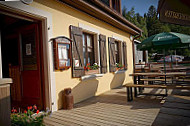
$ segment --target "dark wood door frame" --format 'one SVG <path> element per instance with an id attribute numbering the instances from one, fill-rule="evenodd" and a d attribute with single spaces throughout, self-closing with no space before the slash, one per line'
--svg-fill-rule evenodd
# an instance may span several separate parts
<path id="1" fill-rule="evenodd" d="M 14 17 L 25 20 L 38 23 L 39 29 L 39 33 L 40 49 L 41 65 L 42 83 L 42 95 L 43 99 L 42 104 L 43 102 L 43 107 L 44 109 L 48 107 L 50 109 L 52 108 L 51 103 L 50 85 L 49 74 L 50 76 L 49 71 L 48 54 L 47 52 L 49 47 L 48 48 L 47 31 L 47 19 L 44 17 L 43 17 L 36 15 L 28 13 L 18 9 L 15 10 L 14 8 L 8 7 L 1 5 L 0 6 L 0 14 L 4 14 L 5 15 Z"/>

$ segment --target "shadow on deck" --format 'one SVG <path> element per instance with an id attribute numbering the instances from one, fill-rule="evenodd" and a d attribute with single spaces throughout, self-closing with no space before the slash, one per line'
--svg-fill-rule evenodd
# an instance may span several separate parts
<path id="1" fill-rule="evenodd" d="M 159 112 L 162 105 L 161 102 L 163 98 L 164 97 L 156 96 L 141 96 L 137 98 L 135 98 L 133 102 L 127 102 L 126 92 L 125 88 L 116 88 L 118 89 L 113 89 L 99 96 L 91 98 L 77 104 L 75 104 L 74 109 L 70 110 L 61 110 L 54 112 L 51 116 L 44 119 L 44 123 L 47 125 L 54 125 L 75 126 L 92 126 L 96 125 L 101 126 L 127 126 L 125 125 L 134 126 L 141 126 L 141 125 L 145 126 L 149 126 L 152 124 L 156 117 Z M 153 92 L 164 93 L 164 90 L 149 90 L 151 89 L 145 91 L 149 92 Z"/>

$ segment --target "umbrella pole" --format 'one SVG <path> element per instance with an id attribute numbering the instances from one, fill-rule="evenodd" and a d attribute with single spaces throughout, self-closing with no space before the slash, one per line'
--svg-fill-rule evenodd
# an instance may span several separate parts
<path id="1" fill-rule="evenodd" d="M 172 57 L 173 57 L 171 53 L 171 67 L 172 69 L 173 67 L 173 58 Z"/>
<path id="2" fill-rule="evenodd" d="M 165 54 L 165 49 L 163 50 L 164 56 L 164 72 L 166 75 L 166 67 Z"/>
<path id="3" fill-rule="evenodd" d="M 175 51 L 175 58 L 176 56 L 176 49 Z M 176 61 L 176 67 L 177 65 L 177 59 Z"/>
<path id="4" fill-rule="evenodd" d="M 165 86 L 166 84 L 166 67 L 165 54 L 165 49 L 163 50 L 164 56 L 164 67 L 165 79 Z M 166 92 L 165 93 L 167 97 L 167 89 L 165 89 Z"/>

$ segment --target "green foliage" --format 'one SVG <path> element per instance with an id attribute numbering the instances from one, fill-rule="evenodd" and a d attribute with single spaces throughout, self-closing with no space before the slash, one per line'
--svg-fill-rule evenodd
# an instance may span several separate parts
<path id="1" fill-rule="evenodd" d="M 96 63 L 94 63 L 91 67 L 91 69 L 95 70 L 99 68 L 98 64 Z"/>
<path id="2" fill-rule="evenodd" d="M 84 68 L 84 70 L 88 71 L 91 70 L 95 70 L 99 68 L 99 65 L 96 63 L 94 63 L 91 67 L 89 62 Z"/>
<path id="3" fill-rule="evenodd" d="M 119 68 L 123 68 L 124 66 L 120 63 L 116 63 L 116 67 Z"/>
<path id="4" fill-rule="evenodd" d="M 26 110 L 22 113 L 23 112 L 18 112 L 18 114 L 16 109 L 13 109 L 12 112 L 14 113 L 11 113 L 11 125 L 14 126 L 44 126 L 43 122 L 43 118 L 51 113 L 52 112 L 47 110 L 46 112 L 39 112 L 39 109 L 38 111 L 36 106 L 32 107 L 33 106 L 29 107 L 28 108 L 27 112 Z"/>
<path id="5" fill-rule="evenodd" d="M 147 39 L 148 33 L 146 26 L 146 18 L 145 18 L 141 16 L 140 15 L 139 13 L 135 13 L 134 8 L 133 6 L 130 11 L 129 10 L 128 12 L 126 7 L 124 7 L 122 13 L 125 18 L 134 24 L 138 27 L 142 29 L 143 30 L 142 37 L 137 40 L 141 41 L 145 39 L 146 37 Z"/>
<path id="6" fill-rule="evenodd" d="M 143 15 L 145 16 L 141 16 L 139 13 L 135 13 L 134 7 L 130 8 L 132 9 L 128 11 L 126 7 L 123 8 L 122 13 L 125 18 L 135 25 L 143 30 L 142 36 L 137 40 L 142 41 L 148 37 L 150 37 L 152 35 L 164 32 L 176 32 L 185 34 L 189 34 L 190 36 L 190 27 L 186 26 L 183 26 L 171 24 L 165 23 L 160 22 L 160 21 L 158 17 L 157 11 L 155 7 L 151 5 L 149 8 L 148 12 Z"/>

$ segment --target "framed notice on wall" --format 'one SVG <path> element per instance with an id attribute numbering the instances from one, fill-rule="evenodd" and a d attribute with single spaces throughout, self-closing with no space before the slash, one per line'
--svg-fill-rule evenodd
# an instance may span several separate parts
<path id="1" fill-rule="evenodd" d="M 25 70 L 37 70 L 37 63 L 36 48 L 36 42 L 35 31 L 31 30 L 30 32 L 22 33 L 21 37 L 22 43 L 22 65 L 23 65 L 22 69 Z"/>
<path id="2" fill-rule="evenodd" d="M 70 67 L 71 53 L 71 44 L 70 40 L 64 37 L 58 37 L 53 39 L 51 40 L 53 40 L 54 54 L 54 63 L 55 69 L 60 70 L 68 69 Z"/>

